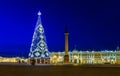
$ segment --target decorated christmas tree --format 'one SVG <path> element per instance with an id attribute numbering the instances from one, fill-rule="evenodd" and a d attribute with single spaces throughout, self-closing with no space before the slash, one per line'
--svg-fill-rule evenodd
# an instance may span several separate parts
<path id="1" fill-rule="evenodd" d="M 50 57 L 47 45 L 46 40 L 44 29 L 42 25 L 41 19 L 40 15 L 41 17 L 41 13 L 39 10 L 38 14 L 38 18 L 36 26 L 34 32 L 31 45 L 30 49 L 29 58 L 36 58 L 34 59 L 41 58 L 49 58 Z"/>

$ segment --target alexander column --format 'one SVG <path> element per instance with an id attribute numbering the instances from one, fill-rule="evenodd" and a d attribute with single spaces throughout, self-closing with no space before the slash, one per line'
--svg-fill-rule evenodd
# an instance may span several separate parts
<path id="1" fill-rule="evenodd" d="M 65 54 L 64 59 L 64 63 L 69 63 L 69 59 L 68 50 L 69 50 L 68 47 L 68 35 L 69 35 L 68 31 L 68 27 L 65 28 L 65 34 L 64 32 L 65 38 Z"/>

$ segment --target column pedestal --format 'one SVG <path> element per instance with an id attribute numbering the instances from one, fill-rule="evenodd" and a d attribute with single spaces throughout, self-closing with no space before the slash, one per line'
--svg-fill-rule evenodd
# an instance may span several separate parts
<path id="1" fill-rule="evenodd" d="M 69 63 L 69 55 L 65 55 L 64 58 L 64 63 Z"/>

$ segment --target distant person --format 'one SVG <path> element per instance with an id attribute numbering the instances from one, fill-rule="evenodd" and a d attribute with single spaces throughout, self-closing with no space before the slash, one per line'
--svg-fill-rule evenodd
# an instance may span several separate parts
<path id="1" fill-rule="evenodd" d="M 21 62 L 19 59 L 18 61 L 19 65 Z"/>
<path id="2" fill-rule="evenodd" d="M 31 65 L 35 65 L 36 62 L 35 59 L 30 59 L 30 63 Z"/>

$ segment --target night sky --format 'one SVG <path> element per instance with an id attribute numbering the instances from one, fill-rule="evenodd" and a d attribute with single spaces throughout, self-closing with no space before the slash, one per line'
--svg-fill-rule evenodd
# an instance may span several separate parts
<path id="1" fill-rule="evenodd" d="M 33 34 L 35 26 L 36 26 L 37 18 L 37 12 L 40 10 L 42 13 L 42 23 L 45 30 L 46 40 L 47 38 L 47 43 L 49 51 L 64 51 L 64 30 L 67 25 L 69 29 L 69 49 L 72 50 L 76 47 L 79 50 L 98 50 L 111 49 L 115 50 L 117 45 L 120 45 L 120 4 L 119 0 L 118 1 L 112 0 L 114 1 L 108 0 L 58 0 L 0 0 L 0 55 L 3 56 L 22 56 L 27 57 L 29 52 Z"/>

